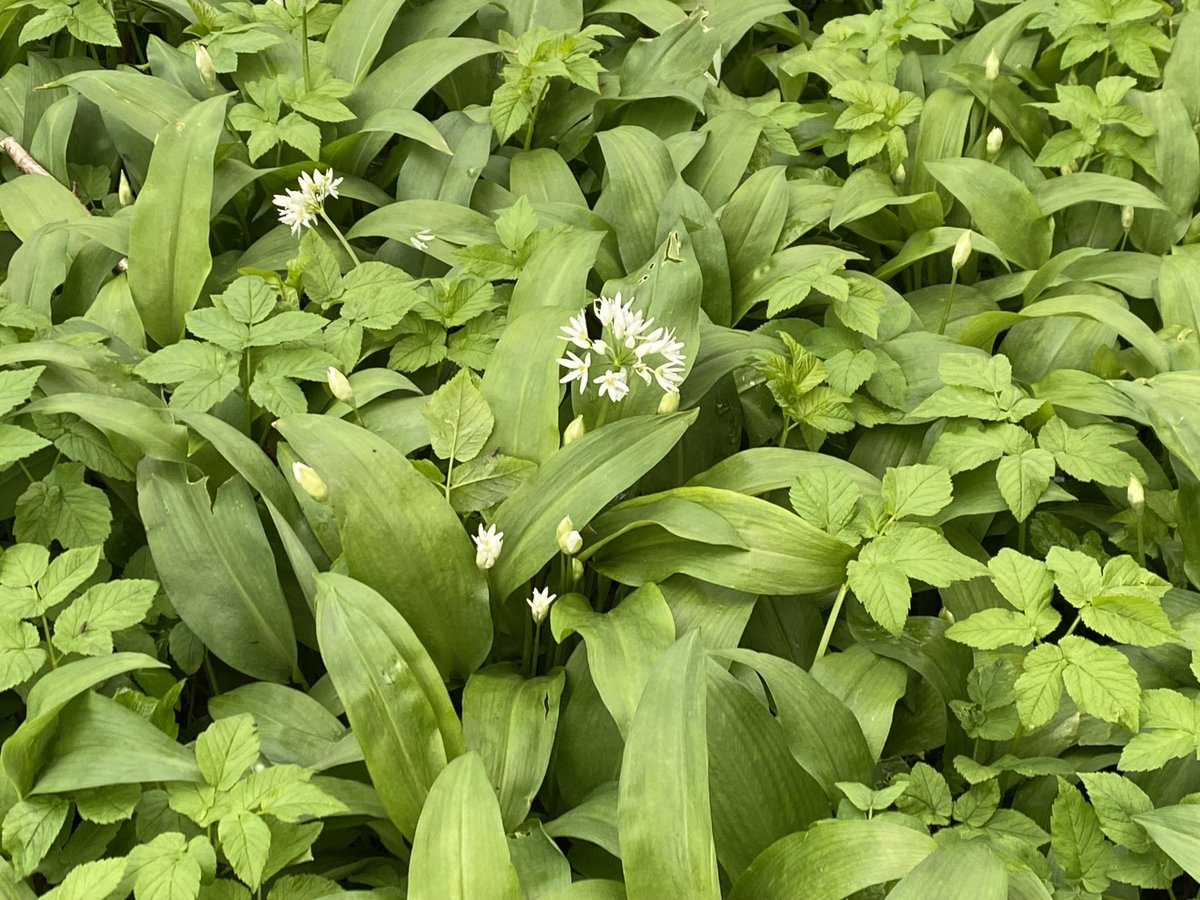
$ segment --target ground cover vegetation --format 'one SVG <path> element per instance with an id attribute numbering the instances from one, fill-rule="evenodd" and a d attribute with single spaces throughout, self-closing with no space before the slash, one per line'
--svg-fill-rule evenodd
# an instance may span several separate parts
<path id="1" fill-rule="evenodd" d="M 305 900 L 345 894 L 419 898 L 980 898 L 1194 898 L 1200 873 L 1200 374 L 1200 5 L 1138 0 L 889 0 L 875 4 L 640 0 L 271 0 L 4 0 L 0 5 L 0 258 L 0 850 L 4 897 Z"/>

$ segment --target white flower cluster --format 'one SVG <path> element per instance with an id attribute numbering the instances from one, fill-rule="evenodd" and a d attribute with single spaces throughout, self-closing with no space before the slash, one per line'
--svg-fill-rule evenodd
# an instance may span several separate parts
<path id="1" fill-rule="evenodd" d="M 483 526 L 479 526 L 477 536 L 472 537 L 477 549 L 476 558 L 476 565 L 481 569 L 485 570 L 493 567 L 502 550 L 504 534 L 503 532 L 497 532 L 495 523 L 485 530 Z"/>
<path id="2" fill-rule="evenodd" d="M 323 210 L 324 201 L 329 197 L 338 198 L 338 187 L 344 178 L 333 179 L 333 169 L 329 169 L 325 172 L 302 173 L 299 179 L 299 190 L 286 189 L 284 194 L 274 195 L 273 204 L 280 207 L 279 218 L 282 223 L 289 226 L 294 235 L 299 236 L 303 228 L 312 227 Z"/>
<path id="3" fill-rule="evenodd" d="M 567 370 L 560 383 L 578 381 L 580 394 L 584 393 L 589 380 L 599 386 L 599 396 L 608 395 L 611 401 L 619 403 L 629 392 L 628 374 L 630 370 L 647 384 L 656 381 L 663 390 L 669 393 L 677 391 L 682 381 L 686 357 L 682 352 L 684 343 L 675 339 L 673 330 L 660 327 L 648 331 L 655 320 L 632 308 L 633 297 L 624 302 L 619 291 L 613 298 L 599 297 L 592 308 L 609 339 L 591 339 L 588 334 L 585 308 L 569 319 L 569 325 L 562 327 L 562 339 L 585 352 L 582 359 L 571 350 L 556 361 Z M 595 364 L 606 368 L 602 375 L 591 379 L 592 353 L 603 359 Z"/>

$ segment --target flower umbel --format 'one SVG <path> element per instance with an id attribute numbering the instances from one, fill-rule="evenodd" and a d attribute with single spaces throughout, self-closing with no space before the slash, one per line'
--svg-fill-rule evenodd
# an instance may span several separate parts
<path id="1" fill-rule="evenodd" d="M 530 608 L 535 623 L 540 624 L 544 621 L 548 614 L 552 603 L 557 599 L 557 595 L 550 592 L 548 588 L 544 589 L 535 588 L 531 597 L 526 601 Z"/>
<path id="2" fill-rule="evenodd" d="M 312 227 L 322 213 L 325 200 L 330 197 L 338 198 L 337 188 L 344 179 L 333 177 L 333 170 L 329 169 L 325 172 L 302 173 L 299 179 L 299 190 L 288 189 L 282 194 L 274 195 L 273 204 L 280 207 L 279 218 L 282 223 L 289 226 L 294 235 L 299 236 L 304 228 Z"/>
<path id="3" fill-rule="evenodd" d="M 674 331 L 661 326 L 650 330 L 655 320 L 633 307 L 633 298 L 624 301 L 619 291 L 613 298 L 601 297 L 594 302 L 593 311 L 605 333 L 605 338 L 591 338 L 588 333 L 586 307 L 570 319 L 568 325 L 562 327 L 560 339 L 586 352 L 582 358 L 571 350 L 556 361 L 567 370 L 560 383 L 578 381 L 580 394 L 585 393 L 589 381 L 598 386 L 598 393 L 617 403 L 630 392 L 628 375 L 630 371 L 648 384 L 656 381 L 663 392 L 678 391 L 686 364 L 683 342 L 676 339 Z M 594 378 L 589 378 L 593 354 L 597 355 L 597 365 L 606 365 L 604 374 Z"/>
<path id="4" fill-rule="evenodd" d="M 502 549 L 504 533 L 496 531 L 496 525 L 492 524 L 486 531 L 481 524 L 478 529 L 478 534 L 472 538 L 477 548 L 476 565 L 483 570 L 490 569 L 495 563 Z"/>

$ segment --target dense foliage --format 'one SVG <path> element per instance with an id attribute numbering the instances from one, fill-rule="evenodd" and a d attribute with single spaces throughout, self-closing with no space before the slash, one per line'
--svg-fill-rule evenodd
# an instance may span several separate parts
<path id="1" fill-rule="evenodd" d="M 1194 896 L 1200 872 L 1200 160 L 1200 6 L 1147 0 L 884 0 L 882 5 L 749 0 L 345 0 L 22 0 L 0 3 L 0 254 L 7 272 L 0 290 L 0 892 L 4 897 L 306 900 L 349 893 L 437 900 L 962 897 L 1017 900 Z"/>

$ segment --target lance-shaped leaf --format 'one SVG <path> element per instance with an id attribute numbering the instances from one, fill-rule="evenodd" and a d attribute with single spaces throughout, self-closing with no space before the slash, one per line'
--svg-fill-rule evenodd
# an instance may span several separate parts
<path id="1" fill-rule="evenodd" d="M 705 655 L 696 632 L 691 632 L 672 646 L 659 661 L 649 677 L 630 728 L 623 757 L 618 808 L 621 855 L 627 893 L 631 900 L 671 899 L 714 900 L 720 896 L 710 808 L 706 723 Z"/>
<path id="2" fill-rule="evenodd" d="M 448 761 L 465 752 L 462 729 L 438 670 L 412 628 L 380 594 L 353 579 L 333 573 L 318 574 L 317 634 L 322 656 L 362 750 L 369 773 L 392 822 L 411 840 L 430 788 Z"/>
<path id="3" fill-rule="evenodd" d="M 145 459 L 139 467 L 138 502 L 152 555 L 163 586 L 180 617 L 214 654 L 234 668 L 260 680 L 287 681 L 296 663 L 296 646 L 291 616 L 276 573 L 274 559 L 250 491 L 241 477 L 232 478 L 218 489 L 215 505 L 210 503 L 206 479 L 189 483 L 185 465 Z"/>
<path id="4" fill-rule="evenodd" d="M 143 188 L 133 208 L 129 241 L 129 287 L 147 333 L 162 346 L 180 340 L 184 331 L 184 315 L 195 306 L 212 265 L 209 247 L 209 220 L 213 186 L 213 158 L 223 126 L 227 98 L 223 94 L 195 105 L 158 134 Z"/>
<path id="5" fill-rule="evenodd" d="M 327 416 L 299 415 L 286 417 L 276 425 L 299 456 L 319 474 L 328 487 L 332 507 L 340 526 L 342 547 L 349 574 L 377 591 L 402 614 L 444 676 L 450 674 L 467 675 L 479 666 L 491 646 L 492 626 L 485 575 L 475 566 L 475 552 L 465 529 L 439 490 L 390 444 L 359 426 Z M 499 518 L 501 531 L 509 532 L 509 522 Z M 549 525 L 551 544 L 556 548 L 553 524 Z M 500 562 L 510 554 L 507 545 Z"/>

